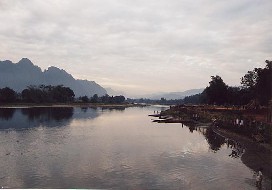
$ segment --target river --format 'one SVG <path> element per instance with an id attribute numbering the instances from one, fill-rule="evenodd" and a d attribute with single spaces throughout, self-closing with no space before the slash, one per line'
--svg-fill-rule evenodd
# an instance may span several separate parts
<path id="1" fill-rule="evenodd" d="M 245 165 L 240 158 L 246 150 L 238 143 L 229 141 L 215 134 L 209 129 L 200 127 L 196 128 L 184 126 L 180 124 L 169 124 L 152 122 L 153 118 L 148 115 L 165 108 L 158 106 L 152 106 L 141 108 L 137 107 L 121 109 L 65 108 L 0 108 L 0 187 L 9 188 L 84 188 L 107 189 L 242 189 L 256 189 L 254 171 Z M 269 180 L 266 176 L 263 183 L 263 189 L 271 189 Z"/>

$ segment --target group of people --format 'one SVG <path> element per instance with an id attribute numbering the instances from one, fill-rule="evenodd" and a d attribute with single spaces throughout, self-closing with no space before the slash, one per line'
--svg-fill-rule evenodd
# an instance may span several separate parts
<path id="1" fill-rule="evenodd" d="M 244 124 L 244 120 L 242 119 L 237 118 L 234 122 L 234 125 L 237 126 L 238 126 L 242 127 Z"/>
<path id="2" fill-rule="evenodd" d="M 192 117 L 194 120 L 198 120 L 200 116 L 197 114 L 193 114 Z"/>

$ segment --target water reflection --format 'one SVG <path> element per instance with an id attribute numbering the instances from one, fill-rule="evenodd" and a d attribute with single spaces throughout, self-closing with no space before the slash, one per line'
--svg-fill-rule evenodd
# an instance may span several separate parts
<path id="1" fill-rule="evenodd" d="M 252 178 L 246 178 L 244 182 L 250 185 L 250 186 L 255 187 L 255 177 L 256 173 L 261 166 L 263 169 L 263 173 L 266 177 L 264 178 L 263 185 L 264 189 L 271 189 L 272 172 L 271 170 L 272 166 L 271 151 L 260 144 L 254 142 L 243 138 L 238 137 L 232 138 L 234 137 L 227 137 L 233 135 L 229 135 L 225 136 L 218 133 L 218 130 L 211 128 L 199 127 L 192 125 L 188 125 L 189 130 L 192 134 L 194 130 L 201 133 L 205 138 L 209 146 L 209 148 L 213 153 L 217 153 L 214 156 L 223 150 L 228 150 L 228 152 L 223 159 L 227 159 L 228 156 L 231 159 L 242 161 L 246 166 L 252 170 Z M 221 168 L 220 170 L 224 170 L 226 168 Z"/>
<path id="2" fill-rule="evenodd" d="M 189 126 L 189 130 L 192 134 L 194 130 L 196 130 L 195 126 Z"/>
<path id="3" fill-rule="evenodd" d="M 27 116 L 30 121 L 34 121 L 36 120 L 41 122 L 46 121 L 55 120 L 53 121 L 58 121 L 69 120 L 73 115 L 73 111 L 74 111 L 73 107 L 67 107 L 63 108 L 59 107 L 51 108 L 42 108 L 36 107 L 38 108 L 21 109 L 21 113 L 26 116 Z"/>
<path id="4" fill-rule="evenodd" d="M 77 111 L 72 107 L 34 107 L 32 108 L 20 108 L 16 109 L 12 108 L 0 108 L 0 129 L 10 129 L 19 130 L 40 127 L 60 127 L 69 125 L 73 120 L 88 119 L 94 119 L 100 115 L 96 109 L 92 108 L 84 108 L 76 109 Z"/>
<path id="5" fill-rule="evenodd" d="M 13 108 L 3 108 L 1 109 L 0 110 L 0 121 L 1 119 L 4 120 L 8 120 L 12 119 L 13 115 L 14 115 L 15 109 Z"/>
<path id="6" fill-rule="evenodd" d="M 103 113 L 114 112 L 122 112 L 126 109 L 124 107 L 116 108 L 95 108 L 83 107 L 79 108 L 67 107 L 35 107 L 31 108 L 0 108 L 0 129 L 13 129 L 17 130 L 40 127 L 60 127 L 69 125 L 73 120 L 90 120 L 94 119 L 98 117 Z"/>
<path id="7" fill-rule="evenodd" d="M 200 132 L 204 136 L 206 140 L 209 145 L 209 149 L 213 151 L 215 153 L 218 151 L 225 145 L 227 146 L 227 149 L 231 149 L 231 152 L 228 157 L 235 158 L 241 157 L 245 150 L 241 143 L 232 139 L 229 139 L 220 135 L 221 134 L 216 133 L 213 128 L 209 127 L 200 127 L 192 126 L 192 125 L 188 127 L 191 133 L 193 133 L 194 130 Z"/>
<path id="8" fill-rule="evenodd" d="M 235 158 L 241 157 L 244 152 L 245 152 L 245 148 L 240 144 L 241 143 L 230 139 L 225 139 L 226 141 L 227 147 L 232 149 L 231 155 L 230 153 L 229 155 L 230 157 Z"/>
<path id="9" fill-rule="evenodd" d="M 224 146 L 225 144 L 227 148 L 231 150 L 230 154 L 227 155 L 231 158 L 235 159 L 239 158 L 246 166 L 250 168 L 256 173 L 259 169 L 261 166 L 263 169 L 263 174 L 269 177 L 264 180 L 267 188 L 263 188 L 266 189 L 271 189 L 272 172 L 271 168 L 272 168 L 271 150 L 268 148 L 262 145 L 252 141 L 239 137 L 234 138 L 236 139 L 231 139 L 224 136 L 219 135 L 217 132 L 213 131 L 213 135 L 208 136 L 210 145 L 215 146 L 216 143 L 218 148 Z M 222 139 L 219 144 L 217 141 L 218 138 Z M 210 138 L 214 136 L 216 136 L 216 138 Z M 224 142 L 223 144 L 223 140 L 224 138 Z"/>
<path id="10" fill-rule="evenodd" d="M 235 139 L 229 138 L 218 133 L 216 129 L 210 128 L 205 128 L 193 126 L 188 126 L 190 132 L 197 131 L 201 133 L 205 138 L 209 146 L 209 148 L 212 152 L 216 153 L 222 149 L 230 150 L 228 154 L 224 156 L 233 159 L 238 159 L 242 161 L 246 166 L 250 168 L 256 173 L 261 166 L 263 169 L 263 174 L 266 176 L 270 176 L 270 179 L 266 178 L 264 182 L 269 189 L 271 188 L 271 178 L 272 175 L 271 170 L 272 164 L 271 155 L 271 151 L 266 148 L 260 144 L 241 138 L 236 137 Z M 246 179 L 247 183 L 248 183 L 254 186 L 256 180 L 252 179 Z"/>
<path id="11" fill-rule="evenodd" d="M 88 107 L 81 107 L 81 111 L 85 113 L 88 111 Z"/>
<path id="12" fill-rule="evenodd" d="M 229 150 L 230 148 L 231 150 L 231 154 L 229 154 L 230 157 L 235 158 L 241 157 L 241 156 L 244 152 L 244 148 L 239 142 L 222 136 L 214 131 L 214 129 L 210 127 L 199 127 L 193 124 L 187 124 L 187 126 L 189 129 L 190 133 L 192 133 L 195 131 L 199 132 L 204 136 L 206 140 L 209 145 L 209 149 L 215 153 L 221 149 L 225 144 Z"/>
<path id="13" fill-rule="evenodd" d="M 107 108 L 102 107 L 101 110 L 104 111 L 121 111 L 121 112 L 125 110 L 127 108 L 123 107 L 105 107 Z"/>
<path id="14" fill-rule="evenodd" d="M 220 150 L 220 149 L 225 143 L 225 138 L 218 135 L 211 129 L 213 128 L 207 128 L 207 129 L 204 135 L 208 143 L 211 150 L 215 152 L 219 150 Z"/>

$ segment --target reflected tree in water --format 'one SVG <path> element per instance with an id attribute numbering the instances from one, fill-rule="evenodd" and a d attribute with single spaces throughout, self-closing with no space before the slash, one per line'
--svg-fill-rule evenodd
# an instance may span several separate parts
<path id="1" fill-rule="evenodd" d="M 88 111 L 88 107 L 81 107 L 81 111 L 85 113 Z"/>
<path id="2" fill-rule="evenodd" d="M 231 149 L 231 154 L 230 152 L 229 157 L 234 158 L 238 158 L 242 156 L 242 155 L 245 151 L 244 147 L 238 142 L 227 138 L 225 138 L 215 133 L 212 128 L 207 128 L 207 130 L 203 134 L 205 137 L 210 147 L 210 149 L 214 151 L 215 152 L 219 150 L 225 144 L 226 144 L 228 149 Z"/>
<path id="3" fill-rule="evenodd" d="M 103 110 L 108 111 L 123 111 L 127 108 L 123 107 L 114 107 L 110 108 L 112 107 L 108 107 L 106 108 L 102 108 L 102 111 L 105 111 Z"/>
<path id="4" fill-rule="evenodd" d="M 193 132 L 196 128 L 193 126 L 189 126 L 189 129 L 192 134 Z"/>
<path id="5" fill-rule="evenodd" d="M 13 119 L 12 118 L 15 112 L 15 109 L 13 108 L 1 108 L 0 111 L 0 119 L 7 120 Z"/>
<path id="6" fill-rule="evenodd" d="M 226 140 L 227 147 L 232 149 L 232 151 L 229 155 L 230 157 L 235 158 L 241 157 L 242 155 L 245 151 L 244 147 L 238 142 L 233 140 L 227 139 Z"/>
<path id="7" fill-rule="evenodd" d="M 206 133 L 204 135 L 209 145 L 210 149 L 214 151 L 215 152 L 219 150 L 221 149 L 219 148 L 221 148 L 224 143 L 225 145 L 225 138 L 222 137 L 216 134 L 211 128 L 207 128 Z"/>
<path id="8" fill-rule="evenodd" d="M 82 108 L 64 107 L 36 107 L 34 108 L 28 108 L 6 109 L 0 109 L 0 130 L 9 129 L 20 130 L 39 127 L 61 127 L 69 125 L 73 119 L 94 119 L 100 115 L 97 109 L 90 108 L 86 108 L 80 109 Z"/>
<path id="9" fill-rule="evenodd" d="M 67 107 L 63 108 L 35 108 L 25 109 L 21 109 L 22 114 L 27 116 L 29 120 L 48 120 L 46 121 L 52 120 L 59 121 L 66 120 L 70 119 L 73 115 L 73 108 L 71 107 Z"/>
<path id="10" fill-rule="evenodd" d="M 188 126 L 190 132 L 193 133 L 195 129 L 197 132 L 197 126 L 196 128 L 195 124 L 191 123 L 186 123 L 186 126 Z"/>

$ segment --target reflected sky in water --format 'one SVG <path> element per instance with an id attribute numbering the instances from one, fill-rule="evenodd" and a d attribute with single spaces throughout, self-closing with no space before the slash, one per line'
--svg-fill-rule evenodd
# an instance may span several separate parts
<path id="1" fill-rule="evenodd" d="M 125 189 L 234 189 L 254 189 L 254 172 L 242 163 L 238 156 L 230 156 L 236 145 L 231 142 L 227 143 L 222 139 L 204 128 L 191 128 L 177 124 L 153 123 L 148 115 L 162 108 L 158 107 L 148 107 L 146 108 L 128 108 L 120 110 L 81 108 L 45 108 L 17 109 L 0 111 L 0 166 L 2 171 L 0 175 L 0 186 L 11 188 L 102 188 Z"/>

